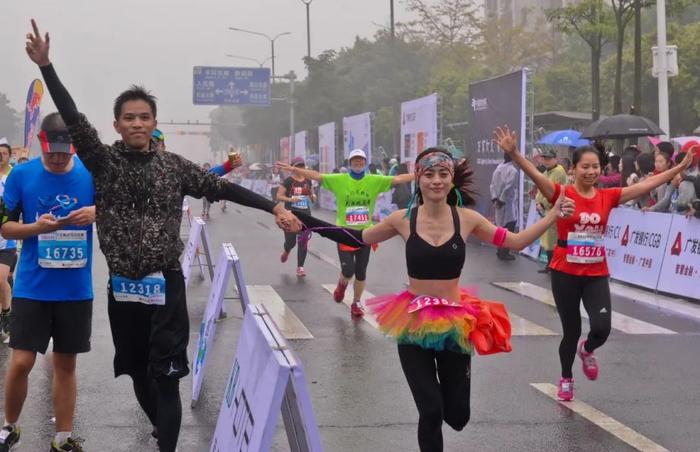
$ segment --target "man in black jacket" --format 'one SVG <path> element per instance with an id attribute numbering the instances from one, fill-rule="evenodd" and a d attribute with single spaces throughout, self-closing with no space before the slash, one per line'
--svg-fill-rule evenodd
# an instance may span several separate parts
<path id="1" fill-rule="evenodd" d="M 94 179 L 99 242 L 109 268 L 108 309 L 115 350 L 115 376 L 126 374 L 132 376 L 136 398 L 152 423 L 161 451 L 175 451 L 181 420 L 179 380 L 189 373 L 187 354 L 189 327 L 184 281 L 179 261 L 184 246 L 179 237 L 182 203 L 185 196 L 205 197 L 212 202 L 224 199 L 273 213 L 279 226 L 287 231 L 298 231 L 301 226 L 297 218 L 283 207 L 239 186 L 208 173 L 179 155 L 157 150 L 157 145 L 150 135 L 157 126 L 155 98 L 141 88 L 133 87 L 119 95 L 114 104 L 114 128 L 123 138 L 112 145 L 105 145 L 84 115 L 79 113 L 73 100 L 59 79 L 49 59 L 49 34 L 42 37 L 33 19 L 33 32 L 27 35 L 26 50 L 31 60 L 39 66 L 52 98 L 69 129 L 77 154 Z"/>

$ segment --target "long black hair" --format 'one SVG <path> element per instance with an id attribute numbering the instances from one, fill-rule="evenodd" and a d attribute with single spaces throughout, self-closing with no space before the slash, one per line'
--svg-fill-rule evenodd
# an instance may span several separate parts
<path id="1" fill-rule="evenodd" d="M 471 168 L 467 159 L 454 160 L 454 174 L 453 183 L 454 187 L 449 193 L 447 197 L 447 203 L 451 205 L 460 205 L 464 207 L 473 206 L 475 203 L 475 198 L 476 194 L 472 187 L 473 170 Z M 451 153 L 447 149 L 440 147 L 432 147 L 423 151 L 416 157 L 415 164 L 417 166 L 419 161 L 428 154 L 439 152 L 453 158 Z M 418 178 L 416 179 L 414 196 L 418 205 L 423 203 L 422 194 L 420 191 Z"/>

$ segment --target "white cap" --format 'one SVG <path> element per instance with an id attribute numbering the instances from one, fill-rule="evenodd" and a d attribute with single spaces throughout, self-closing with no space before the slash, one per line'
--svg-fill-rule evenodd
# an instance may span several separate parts
<path id="1" fill-rule="evenodd" d="M 1 139 L 0 137 L 0 145 L 9 145 L 9 143 L 6 137 L 2 137 Z"/>
<path id="2" fill-rule="evenodd" d="M 390 164 L 395 165 L 393 164 L 398 164 L 398 160 L 395 158 L 391 158 L 389 161 Z"/>
<path id="3" fill-rule="evenodd" d="M 350 152 L 348 157 L 348 161 L 349 161 L 356 157 L 360 157 L 366 160 L 368 160 L 364 151 L 360 149 L 355 149 Z"/>

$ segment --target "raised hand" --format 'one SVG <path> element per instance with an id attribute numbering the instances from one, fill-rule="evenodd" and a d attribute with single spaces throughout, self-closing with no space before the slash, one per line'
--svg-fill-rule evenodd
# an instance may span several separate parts
<path id="1" fill-rule="evenodd" d="M 279 161 L 274 165 L 279 169 L 288 172 L 293 173 L 295 169 L 295 167 L 291 165 L 284 162 Z"/>
<path id="2" fill-rule="evenodd" d="M 48 32 L 42 37 L 35 20 L 33 18 L 31 21 L 33 32 L 26 35 L 27 42 L 26 43 L 25 49 L 30 59 L 40 67 L 47 66 L 50 64 L 49 56 L 50 40 L 49 34 Z"/>
<path id="3" fill-rule="evenodd" d="M 697 152 L 700 147 L 700 146 L 692 146 L 687 152 L 683 160 L 681 161 L 680 166 L 684 168 L 685 169 L 689 168 L 691 166 Z"/>
<path id="4" fill-rule="evenodd" d="M 569 198 L 564 195 L 564 190 L 562 190 L 560 195 L 553 207 L 552 210 L 556 215 L 562 218 L 568 217 L 574 214 L 575 210 L 575 201 Z"/>
<path id="5" fill-rule="evenodd" d="M 494 131 L 494 141 L 505 153 L 510 154 L 514 153 L 518 151 L 518 144 L 517 135 L 515 131 L 511 131 L 507 125 L 502 126 L 504 127 L 497 127 Z"/>

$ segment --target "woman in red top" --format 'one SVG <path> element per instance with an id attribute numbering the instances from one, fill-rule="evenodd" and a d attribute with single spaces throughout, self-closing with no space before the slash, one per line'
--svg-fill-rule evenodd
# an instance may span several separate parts
<path id="1" fill-rule="evenodd" d="M 554 184 L 542 174 L 518 151 L 516 134 L 505 127 L 496 129 L 495 138 L 497 143 L 534 182 L 542 193 L 550 200 L 556 200 L 563 189 L 565 196 L 575 201 L 575 215 L 557 220 L 558 241 L 550 267 L 552 291 L 563 328 L 563 336 L 559 349 L 562 371 L 558 395 L 560 400 L 568 401 L 574 398 L 574 383 L 572 368 L 577 351 L 583 362 L 583 371 L 588 379 L 595 380 L 598 375 L 598 365 L 592 352 L 605 343 L 611 328 L 611 300 L 603 239 L 610 211 L 618 205 L 647 194 L 655 188 L 672 180 L 674 176 L 691 164 L 693 157 L 689 152 L 680 165 L 627 187 L 599 189 L 597 185 L 601 170 L 605 165 L 604 158 L 595 148 L 587 146 L 577 148 L 573 153 L 574 184 L 565 186 Z M 587 339 L 578 344 L 581 333 L 580 300 L 590 317 L 590 330 Z"/>

